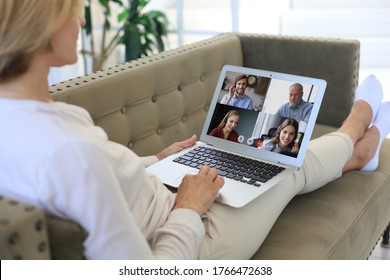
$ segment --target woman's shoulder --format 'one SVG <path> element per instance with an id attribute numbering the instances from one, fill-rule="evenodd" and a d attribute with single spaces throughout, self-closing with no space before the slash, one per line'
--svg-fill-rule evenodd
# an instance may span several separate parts
<path id="1" fill-rule="evenodd" d="M 0 115 L 9 120 L 8 122 L 0 123 L 0 128 L 5 129 L 13 127 L 18 127 L 17 132 L 12 132 L 15 130 L 10 130 L 9 137 L 10 142 L 14 137 L 27 139 L 29 152 L 37 151 L 37 153 L 46 153 L 50 150 L 60 149 L 64 146 L 78 146 L 81 142 L 88 146 L 92 146 L 100 140 L 108 140 L 107 134 L 99 127 L 95 126 L 88 112 L 84 109 L 80 107 L 60 102 L 55 102 L 47 103 L 32 101 L 26 101 L 16 102 L 8 102 L 7 110 Z"/>
<path id="2" fill-rule="evenodd" d="M 217 127 L 213 129 L 212 130 L 210 133 L 210 135 L 215 135 L 220 134 L 220 133 L 222 129 L 222 128 Z"/>

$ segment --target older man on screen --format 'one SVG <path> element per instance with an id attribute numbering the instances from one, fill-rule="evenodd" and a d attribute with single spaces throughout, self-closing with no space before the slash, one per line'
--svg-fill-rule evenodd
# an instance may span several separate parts
<path id="1" fill-rule="evenodd" d="M 280 120 L 284 118 L 291 118 L 297 120 L 298 122 L 303 121 L 307 123 L 309 119 L 312 109 L 313 105 L 311 103 L 307 102 L 302 99 L 303 95 L 303 87 L 300 83 L 295 83 L 290 86 L 289 91 L 289 102 L 281 106 L 276 113 L 276 115 Z"/>

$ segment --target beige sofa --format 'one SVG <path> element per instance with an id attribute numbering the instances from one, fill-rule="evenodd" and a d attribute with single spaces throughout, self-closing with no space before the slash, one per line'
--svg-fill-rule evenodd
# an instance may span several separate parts
<path id="1" fill-rule="evenodd" d="M 102 127 L 108 134 L 110 139 L 128 147 L 141 156 L 156 153 L 173 142 L 200 133 L 221 67 L 225 64 L 232 64 L 323 78 L 327 80 L 328 85 L 313 138 L 339 126 L 351 107 L 355 88 L 358 81 L 359 59 L 359 42 L 354 40 L 271 36 L 249 34 L 225 33 L 207 40 L 120 65 L 82 77 L 51 86 L 51 92 L 55 100 L 74 104 L 87 108 L 97 125 Z M 263 244 L 254 255 L 253 259 L 366 259 L 382 235 L 390 220 L 390 141 L 385 139 L 381 152 L 381 161 L 377 171 L 369 173 L 351 172 L 315 192 L 294 198 L 282 213 Z M 87 234 L 74 223 L 46 216 L 41 209 L 2 197 L 0 201 L 1 259 L 21 258 L 34 259 L 46 258 L 61 259 L 74 259 L 83 258 L 82 241 Z"/>

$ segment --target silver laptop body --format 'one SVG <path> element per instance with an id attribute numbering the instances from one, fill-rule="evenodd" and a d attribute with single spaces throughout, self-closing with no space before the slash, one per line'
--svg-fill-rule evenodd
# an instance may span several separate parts
<path id="1" fill-rule="evenodd" d="M 315 124 L 326 87 L 326 81 L 321 79 L 237 66 L 225 65 L 222 69 L 199 140 L 195 145 L 169 157 L 147 168 L 147 172 L 154 174 L 165 184 L 174 188 L 178 188 L 185 174 L 198 174 L 199 167 L 206 164 L 217 168 L 224 177 L 225 183 L 217 198 L 218 202 L 234 207 L 242 207 L 274 186 L 287 176 L 301 167 L 304 159 L 309 141 Z M 299 144 L 299 153 L 288 152 L 280 153 L 259 148 L 272 137 L 275 131 L 284 118 L 280 119 L 276 114 L 279 107 L 288 102 L 289 88 L 293 83 L 301 83 L 304 92 L 303 100 L 312 104 L 310 117 L 307 121 L 297 120 L 299 127 L 296 140 Z M 248 109 L 227 105 L 220 103 L 223 97 L 234 83 L 235 78 L 243 74 L 251 78 L 245 92 L 253 101 L 253 109 Z M 239 134 L 238 143 L 209 135 L 212 130 L 219 124 L 221 120 L 230 110 L 236 110 L 240 115 L 238 124 L 235 130 Z M 239 158 L 244 164 L 228 161 L 230 171 L 227 173 L 219 158 L 223 152 L 231 154 L 230 158 Z M 277 172 L 270 172 L 271 176 L 264 175 L 264 177 L 255 175 L 255 167 L 264 165 L 265 164 Z M 246 162 L 251 162 L 252 167 L 245 166 Z M 197 149 L 196 154 L 192 149 Z"/>

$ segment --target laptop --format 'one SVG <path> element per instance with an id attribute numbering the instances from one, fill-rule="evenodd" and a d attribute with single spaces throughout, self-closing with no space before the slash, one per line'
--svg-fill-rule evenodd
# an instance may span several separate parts
<path id="1" fill-rule="evenodd" d="M 301 167 L 303 162 L 324 94 L 326 86 L 326 81 L 321 79 L 258 69 L 249 68 L 231 65 L 224 65 L 221 71 L 205 122 L 200 137 L 196 144 L 164 159 L 148 167 L 147 172 L 156 175 L 164 184 L 173 188 L 178 188 L 185 174 L 197 174 L 202 165 L 208 165 L 217 168 L 220 175 L 224 177 L 225 183 L 218 195 L 216 201 L 237 208 L 242 207 L 270 189 L 287 176 Z M 302 84 L 303 92 L 302 100 L 308 103 L 303 111 L 306 116 L 282 116 L 277 113 L 280 107 L 289 102 L 289 88 L 296 83 Z M 244 75 L 248 77 L 245 91 L 246 101 L 250 98 L 253 102 L 244 102 L 225 104 L 226 96 L 232 86 L 242 87 L 242 80 L 235 82 Z M 223 120 L 227 115 L 229 120 L 233 115 L 236 125 L 228 138 L 220 137 L 223 130 L 219 129 L 219 135 L 215 133 L 219 125 L 223 125 Z M 281 138 L 276 134 L 281 126 L 280 134 L 289 135 L 294 139 L 292 144 L 291 137 L 277 143 Z M 245 103 L 246 108 L 241 107 Z"/>

